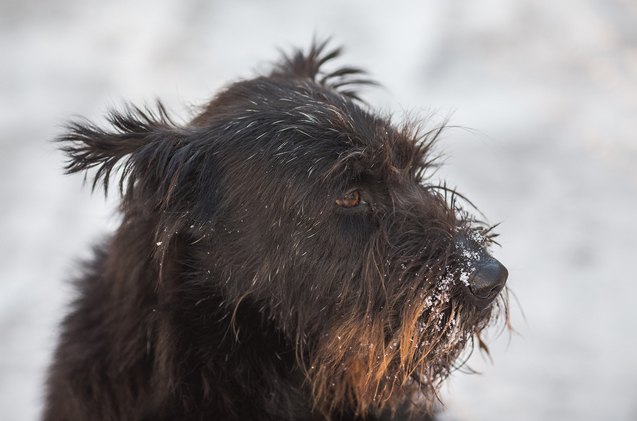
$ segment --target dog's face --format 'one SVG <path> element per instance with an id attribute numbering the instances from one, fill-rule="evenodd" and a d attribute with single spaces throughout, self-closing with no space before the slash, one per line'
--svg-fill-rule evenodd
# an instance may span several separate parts
<path id="1" fill-rule="evenodd" d="M 68 168 L 73 171 L 97 165 L 105 182 L 118 159 L 130 155 L 124 165 L 128 183 L 123 206 L 124 212 L 157 214 L 156 243 L 159 262 L 176 234 L 189 238 L 191 266 L 208 276 L 209 282 L 222 290 L 230 311 L 244 302 L 255 306 L 287 336 L 307 374 L 316 405 L 325 412 L 352 403 L 361 413 L 392 403 L 392 395 L 400 389 L 413 390 L 423 400 L 433 402 L 437 385 L 447 376 L 461 352 L 493 319 L 504 299 L 498 300 L 507 276 L 506 269 L 486 252 L 494 236 L 490 228 L 474 220 L 459 207 L 455 191 L 429 182 L 433 161 L 432 144 L 443 128 L 422 133 L 411 123 L 396 128 L 389 119 L 372 114 L 349 89 L 361 73 L 351 67 L 324 74 L 320 66 L 338 53 L 323 53 L 322 46 L 285 59 L 270 75 L 236 83 L 217 96 L 192 122 L 182 127 L 171 122 L 162 110 L 155 116 L 136 111 L 131 115 L 112 115 L 119 139 L 88 125 L 78 125 L 64 140 L 76 143 L 67 149 L 75 159 Z"/>

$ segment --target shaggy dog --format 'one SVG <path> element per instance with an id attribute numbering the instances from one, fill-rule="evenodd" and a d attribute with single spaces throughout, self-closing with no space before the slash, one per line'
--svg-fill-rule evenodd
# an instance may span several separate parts
<path id="1" fill-rule="evenodd" d="M 73 122 L 58 140 L 70 158 L 66 168 L 69 174 L 94 169 L 93 186 L 120 184 L 122 224 L 110 239 L 98 247 L 77 284 L 79 296 L 66 320 L 50 372 L 44 420 L 219 420 L 422 419 L 436 400 L 439 385 L 458 364 L 461 351 L 481 342 L 479 334 L 500 315 L 506 315 L 505 284 L 508 270 L 488 253 L 494 231 L 459 207 L 467 201 L 445 186 L 432 183 L 430 171 L 434 166 L 433 143 L 444 128 L 424 131 L 414 124 L 394 125 L 389 118 L 376 114 L 358 98 L 356 86 L 371 83 L 359 69 L 347 66 L 327 72 L 324 65 L 340 54 L 321 43 L 284 57 L 268 74 L 232 84 L 222 91 L 187 124 L 174 123 L 160 103 L 155 110 L 130 109 L 110 113 L 105 129 L 85 121 Z"/>

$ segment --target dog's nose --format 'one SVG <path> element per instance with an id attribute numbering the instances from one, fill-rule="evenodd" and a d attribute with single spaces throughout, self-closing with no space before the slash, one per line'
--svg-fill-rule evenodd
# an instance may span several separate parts
<path id="1" fill-rule="evenodd" d="M 468 285 L 469 289 L 476 300 L 476 304 L 481 307 L 486 307 L 494 300 L 503 288 L 508 278 L 508 272 L 505 266 L 493 257 L 489 256 L 488 258 L 482 260 L 476 264 L 475 270 L 468 279 Z"/>

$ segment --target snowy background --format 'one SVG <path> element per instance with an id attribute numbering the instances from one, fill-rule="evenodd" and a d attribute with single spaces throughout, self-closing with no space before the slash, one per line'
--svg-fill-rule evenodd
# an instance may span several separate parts
<path id="1" fill-rule="evenodd" d="M 57 333 L 56 327 L 72 294 L 66 282 L 91 244 L 117 224 L 112 202 L 83 188 L 81 177 L 62 176 L 63 157 L 50 142 L 69 118 L 80 115 L 99 120 L 107 108 L 129 100 L 142 104 L 161 97 L 169 108 L 185 118 L 191 105 L 202 103 L 227 82 L 252 75 L 277 56 L 277 48 L 308 44 L 313 35 L 331 35 L 348 50 L 341 62 L 364 67 L 385 86 L 363 95 L 380 109 L 424 115 L 452 116 L 451 123 L 473 129 L 448 131 L 441 146 L 448 158 L 439 175 L 472 199 L 493 222 L 501 222 L 501 247 L 495 253 L 510 269 L 510 286 L 518 300 L 511 313 L 517 334 L 490 335 L 493 364 L 477 353 L 469 364 L 482 375 L 455 374 L 444 390 L 447 420 L 637 420 L 637 270 L 637 93 L 637 3 L 633 0 L 503 0 L 352 2 L 246 1 L 153 1 L 1 0 L 0 5 L 0 420 L 9 421 L 36 420 L 42 404 L 42 383 Z"/>

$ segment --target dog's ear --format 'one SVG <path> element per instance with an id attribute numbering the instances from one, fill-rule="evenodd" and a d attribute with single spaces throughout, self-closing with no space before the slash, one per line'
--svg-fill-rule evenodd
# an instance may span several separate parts
<path id="1" fill-rule="evenodd" d="M 170 210 L 176 203 L 176 199 L 187 200 L 190 192 L 182 191 L 188 183 L 184 180 L 191 176 L 197 155 L 189 141 L 187 129 L 178 127 L 171 119 L 162 105 L 158 102 L 156 110 L 129 107 L 123 112 L 111 111 L 107 117 L 109 127 L 105 129 L 87 121 L 74 122 L 68 125 L 66 133 L 55 140 L 61 144 L 61 148 L 70 158 L 65 168 L 67 173 L 81 172 L 96 169 L 92 176 L 92 190 L 101 183 L 107 195 L 113 177 L 118 178 L 120 190 L 123 198 L 123 205 L 134 203 L 150 210 Z"/>
<path id="2" fill-rule="evenodd" d="M 272 76 L 291 78 L 306 78 L 338 92 L 353 99 L 361 100 L 356 89 L 362 85 L 377 85 L 377 83 L 365 76 L 366 72 L 360 68 L 348 66 L 339 67 L 327 73 L 324 69 L 325 64 L 340 56 L 343 49 L 337 47 L 333 49 L 327 48 L 330 42 L 329 38 L 322 41 L 314 40 L 307 52 L 300 49 L 294 50 L 292 54 L 282 54 L 282 58 L 271 73 Z"/>

